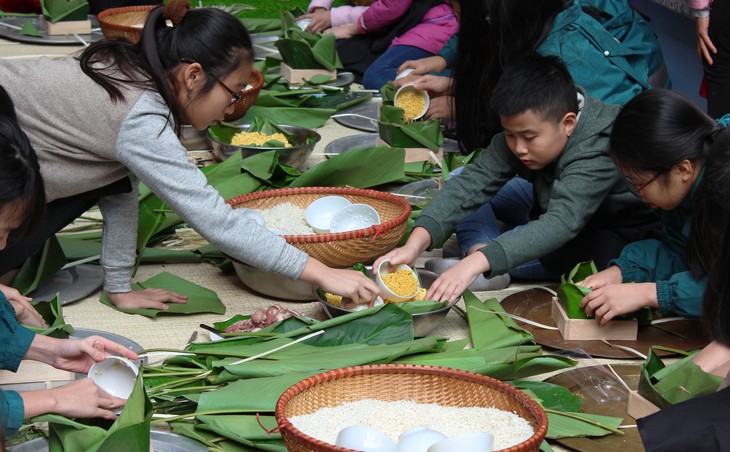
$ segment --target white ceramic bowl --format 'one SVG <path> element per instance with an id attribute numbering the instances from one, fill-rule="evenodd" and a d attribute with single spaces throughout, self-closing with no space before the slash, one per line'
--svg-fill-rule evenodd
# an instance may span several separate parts
<path id="1" fill-rule="evenodd" d="M 380 223 L 380 217 L 378 213 L 372 206 L 365 204 L 352 204 L 342 209 L 333 216 L 330 222 L 330 233 L 336 233 L 364 229 Z"/>
<path id="2" fill-rule="evenodd" d="M 340 196 L 327 196 L 318 199 L 311 203 L 307 208 L 305 212 L 305 219 L 309 225 L 316 233 L 328 233 L 330 229 L 330 224 L 333 216 L 346 207 L 352 205 L 352 202 L 345 198 Z"/>
<path id="3" fill-rule="evenodd" d="M 377 274 L 375 278 L 378 285 L 386 296 L 386 299 L 396 302 L 400 302 L 408 300 L 417 294 L 418 288 L 414 293 L 409 296 L 401 296 L 392 291 L 385 283 L 382 279 L 382 276 L 391 273 L 389 260 L 384 260 L 379 266 Z M 416 272 L 409 266 L 405 264 L 400 264 L 396 266 L 394 271 L 405 270 L 410 271 L 419 283 L 420 288 L 420 281 Z"/>
<path id="4" fill-rule="evenodd" d="M 445 439 L 434 444 L 427 449 L 428 452 L 492 452 L 493 448 L 494 436 L 490 433 L 484 433 L 480 432 L 453 437 Z"/>
<path id="5" fill-rule="evenodd" d="M 437 431 L 432 430 L 424 426 L 411 429 L 405 432 L 400 435 L 398 444 L 399 452 L 426 452 L 430 446 L 442 440 L 446 439 L 445 435 Z"/>
<path id="6" fill-rule="evenodd" d="M 133 390 L 139 369 L 135 363 L 123 357 L 117 356 L 108 356 L 105 360 L 95 363 L 89 370 L 87 375 L 103 390 L 109 394 L 122 399 L 127 399 Z"/>
<path id="7" fill-rule="evenodd" d="M 355 425 L 343 428 L 337 435 L 336 444 L 338 446 L 365 452 L 398 452 L 398 447 L 394 442 L 383 433 L 375 429 L 362 425 Z"/>
<path id="8" fill-rule="evenodd" d="M 398 102 L 399 96 L 405 93 L 410 92 L 414 92 L 420 95 L 424 100 L 424 105 L 422 111 L 413 118 L 414 120 L 422 118 L 428 110 L 430 105 L 430 98 L 428 94 L 425 90 L 416 89 L 414 85 L 411 84 L 403 86 L 396 91 L 394 98 L 394 105 L 398 107 Z"/>

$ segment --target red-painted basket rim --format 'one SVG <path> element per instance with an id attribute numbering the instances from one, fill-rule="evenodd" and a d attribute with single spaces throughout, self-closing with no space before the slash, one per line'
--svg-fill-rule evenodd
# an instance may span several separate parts
<path id="1" fill-rule="evenodd" d="M 284 414 L 286 405 L 294 396 L 315 385 L 345 377 L 369 374 L 378 374 L 419 373 L 429 375 L 442 375 L 455 377 L 463 380 L 481 383 L 485 383 L 489 386 L 501 392 L 510 394 L 526 407 L 536 418 L 538 426 L 532 436 L 523 442 L 509 448 L 500 450 L 500 452 L 516 452 L 531 449 L 537 450 L 544 439 L 548 428 L 548 420 L 547 415 L 542 407 L 528 395 L 516 388 L 497 379 L 473 372 L 447 367 L 423 365 L 395 364 L 382 364 L 376 365 L 351 366 L 327 371 L 305 379 L 292 386 L 283 393 L 278 400 L 275 409 L 275 416 L 279 429 L 286 428 L 291 431 L 297 436 L 306 437 L 309 442 L 313 443 L 322 450 L 331 450 L 337 452 L 350 452 L 351 450 L 315 439 L 310 437 L 294 427 Z"/>
<path id="2" fill-rule="evenodd" d="M 256 192 L 228 199 L 226 203 L 233 206 L 254 200 L 300 194 L 350 195 L 361 196 L 390 201 L 402 207 L 404 211 L 395 218 L 368 228 L 338 233 L 295 235 L 281 235 L 289 243 L 320 243 L 358 238 L 377 237 L 407 221 L 411 211 L 410 204 L 403 199 L 390 193 L 373 190 L 347 187 L 299 187 L 295 188 L 285 188 Z"/>

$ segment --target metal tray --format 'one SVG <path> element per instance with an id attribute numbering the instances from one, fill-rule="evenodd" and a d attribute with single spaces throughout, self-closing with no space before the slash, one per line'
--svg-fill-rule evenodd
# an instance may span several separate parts
<path id="1" fill-rule="evenodd" d="M 333 119 L 343 126 L 367 132 L 378 132 L 378 122 L 377 124 L 378 111 L 382 103 L 370 101 L 362 103 L 340 110 Z"/>
<path id="2" fill-rule="evenodd" d="M 157 452 L 205 452 L 209 449 L 203 444 L 186 437 L 170 432 L 151 430 L 151 449 Z M 49 450 L 48 438 L 36 438 L 29 441 L 7 448 L 7 452 L 44 452 Z"/>
<path id="3" fill-rule="evenodd" d="M 39 17 L 7 17 L 0 19 L 0 37 L 11 40 L 25 43 L 46 45 L 50 44 L 57 45 L 85 45 L 81 40 L 85 41 L 87 44 L 104 38 L 103 34 L 100 30 L 97 22 L 95 16 L 88 16 L 92 23 L 92 33 L 79 35 L 79 39 L 73 35 L 49 35 L 39 27 Z M 29 20 L 32 22 L 40 32 L 41 36 L 28 36 L 20 33 L 20 27 Z"/>
<path id="4" fill-rule="evenodd" d="M 28 295 L 35 301 L 49 301 L 54 298 L 57 292 L 60 293 L 61 304 L 64 305 L 84 298 L 96 292 L 103 285 L 104 273 L 102 267 L 98 265 L 88 264 L 79 265 L 60 270 L 50 279 L 42 283 L 32 292 Z"/>
<path id="5" fill-rule="evenodd" d="M 324 151 L 324 152 L 328 158 L 335 154 L 340 154 L 348 151 L 352 149 L 368 148 L 377 146 L 376 142 L 379 135 L 378 133 L 365 133 L 361 134 L 352 135 L 336 139 L 327 144 Z M 445 152 L 459 152 L 458 143 L 454 140 L 446 138 L 442 146 Z"/>

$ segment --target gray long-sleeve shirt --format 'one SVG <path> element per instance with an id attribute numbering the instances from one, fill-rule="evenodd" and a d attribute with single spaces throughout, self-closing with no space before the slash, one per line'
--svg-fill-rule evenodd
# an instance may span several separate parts
<path id="1" fill-rule="evenodd" d="M 130 89 L 125 92 L 125 102 L 112 103 L 107 92 L 82 72 L 78 61 L 72 58 L 53 60 L 42 58 L 31 62 L 0 62 L 0 81 L 14 101 L 20 125 L 30 139 L 38 155 L 48 201 L 78 194 L 102 187 L 128 176 L 145 184 L 195 230 L 223 252 L 256 267 L 295 279 L 301 275 L 308 260 L 307 254 L 287 244 L 283 239 L 236 213 L 207 181 L 197 167 L 188 161 L 187 155 L 168 119 L 171 112 L 156 91 Z M 131 290 L 131 273 L 135 257 L 138 201 L 136 189 L 129 193 L 104 198 L 98 202 L 104 219 L 101 263 L 105 272 L 105 289 L 114 293 Z"/>

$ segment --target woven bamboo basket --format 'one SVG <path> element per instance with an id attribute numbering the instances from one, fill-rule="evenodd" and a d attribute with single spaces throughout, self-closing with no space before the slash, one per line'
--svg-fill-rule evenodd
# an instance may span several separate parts
<path id="1" fill-rule="evenodd" d="M 236 102 L 234 110 L 231 114 L 225 115 L 224 120 L 227 121 L 234 121 L 244 116 L 245 113 L 254 105 L 258 98 L 264 83 L 264 77 L 259 71 L 254 68 L 252 68 L 248 83 L 252 87 L 245 90 L 241 98 Z"/>
<path id="2" fill-rule="evenodd" d="M 380 215 L 381 223 L 365 229 L 331 234 L 285 235 L 284 239 L 290 244 L 329 266 L 337 268 L 346 268 L 358 263 L 369 264 L 382 255 L 395 248 L 405 231 L 410 213 L 410 205 L 401 198 L 389 193 L 372 190 L 338 187 L 303 187 L 280 189 L 258 192 L 233 198 L 227 201 L 234 208 L 242 207 L 261 210 L 270 208 L 284 202 L 289 202 L 294 205 L 305 208 L 315 200 L 325 196 L 338 195 L 348 199 L 354 203 L 363 203 L 372 206 Z"/>
<path id="3" fill-rule="evenodd" d="M 97 16 L 97 20 L 104 36 L 108 38 L 113 37 L 120 37 L 125 38 L 134 43 L 138 42 L 141 36 L 142 30 L 150 11 L 160 5 L 144 5 L 142 6 L 135 6 L 112 8 L 101 11 Z"/>
<path id="4" fill-rule="evenodd" d="M 490 407 L 513 412 L 525 419 L 532 425 L 534 432 L 533 436 L 521 443 L 504 450 L 510 452 L 537 451 L 547 432 L 548 422 L 546 413 L 531 397 L 511 386 L 498 380 L 476 373 L 444 367 L 389 364 L 385 365 L 356 366 L 333 370 L 316 375 L 299 382 L 283 393 L 276 403 L 275 415 L 280 433 L 289 452 L 329 451 L 344 452 L 351 450 L 317 440 L 296 429 L 288 419 L 293 416 L 311 414 L 324 407 L 334 407 L 350 402 L 366 399 L 374 399 L 384 401 L 397 401 L 406 400 L 418 403 L 457 407 Z"/>

